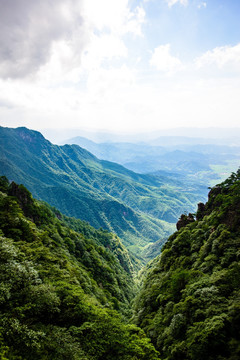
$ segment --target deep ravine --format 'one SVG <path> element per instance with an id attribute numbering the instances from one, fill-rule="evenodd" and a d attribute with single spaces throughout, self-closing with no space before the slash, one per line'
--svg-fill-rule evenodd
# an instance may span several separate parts
<path id="1" fill-rule="evenodd" d="M 0 211 L 1 233 L 0 262 L 1 272 L 0 300 L 1 304 L 0 327 L 0 353 L 2 359 L 116 359 L 207 360 L 234 360 L 240 358 L 240 209 L 240 169 L 224 182 L 212 188 L 206 205 L 200 204 L 195 215 L 183 215 L 178 225 L 178 230 L 166 241 L 161 254 L 141 270 L 140 287 L 136 285 L 135 277 L 141 266 L 140 261 L 126 250 L 117 236 L 101 229 L 97 230 L 85 222 L 64 216 L 57 210 L 44 203 L 34 200 L 30 192 L 22 185 L 11 183 L 3 176 L 0 182 Z"/>

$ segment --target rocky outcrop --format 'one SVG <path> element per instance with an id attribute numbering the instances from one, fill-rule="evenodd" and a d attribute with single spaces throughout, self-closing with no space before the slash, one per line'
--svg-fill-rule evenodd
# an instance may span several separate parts
<path id="1" fill-rule="evenodd" d="M 184 227 L 190 223 L 194 222 L 195 220 L 194 215 L 190 213 L 188 215 L 184 214 L 182 214 L 178 221 L 176 225 L 177 229 L 178 230 L 179 230 L 183 227 Z"/>

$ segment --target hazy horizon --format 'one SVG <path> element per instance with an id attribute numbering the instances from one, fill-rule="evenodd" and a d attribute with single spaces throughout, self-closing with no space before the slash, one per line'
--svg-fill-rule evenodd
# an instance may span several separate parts
<path id="1" fill-rule="evenodd" d="M 77 129 L 50 129 L 32 129 L 39 131 L 49 140 L 58 143 L 78 136 L 86 138 L 97 143 L 100 142 L 113 142 L 117 141 L 122 142 L 146 142 L 161 137 L 180 137 L 200 139 L 206 139 L 206 143 L 210 140 L 230 140 L 234 141 L 234 139 L 238 140 L 240 146 L 240 127 L 232 128 L 221 128 L 213 127 L 207 128 L 177 127 L 179 128 L 165 129 L 161 129 L 153 131 L 149 130 L 148 132 L 135 131 L 129 132 L 116 132 L 105 129 L 101 130 Z"/>

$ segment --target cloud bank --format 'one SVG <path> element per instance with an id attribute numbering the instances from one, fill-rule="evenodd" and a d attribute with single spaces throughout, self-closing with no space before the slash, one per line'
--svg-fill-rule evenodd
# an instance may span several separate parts
<path id="1" fill-rule="evenodd" d="M 154 67 L 159 71 L 165 72 L 169 74 L 171 74 L 183 68 L 181 61 L 176 57 L 172 56 L 170 53 L 170 44 L 165 44 L 167 45 L 161 45 L 154 49 L 154 51 L 150 60 L 150 65 Z"/>
<path id="2" fill-rule="evenodd" d="M 221 47 L 214 45 L 221 43 L 222 39 L 210 43 L 196 36 L 197 27 L 185 20 L 197 17 L 200 26 L 206 26 L 206 15 L 210 16 L 210 6 L 205 6 L 203 1 L 170 0 L 133 2 L 129 0 L 1 0 L 0 25 L 0 118 L 3 126 L 27 126 L 31 128 L 85 128 L 121 130 L 152 129 L 166 127 L 198 125 L 196 126 L 224 125 L 227 118 L 234 126 L 239 123 L 240 111 L 239 107 L 240 47 L 239 41 L 233 42 L 231 33 Z M 208 35 L 215 29 L 212 21 L 216 20 L 219 27 L 218 19 L 210 18 Z M 198 3 L 206 10 L 199 12 Z"/>
<path id="3" fill-rule="evenodd" d="M 227 46 L 217 47 L 212 50 L 208 51 L 201 56 L 196 59 L 196 65 L 198 68 L 202 68 L 210 66 L 214 66 L 220 69 L 228 68 L 230 70 L 236 70 L 240 71 L 240 43 L 234 46 Z"/>
<path id="4" fill-rule="evenodd" d="M 66 41 L 72 41 L 73 34 L 78 31 L 79 37 L 78 52 L 81 53 L 87 40 L 84 30 L 84 22 L 82 16 L 82 0 L 57 0 L 59 1 L 51 0 L 31 1 L 25 0 L 1 0 L 0 23 L 1 23 L 0 42 L 0 76 L 7 78 L 19 78 L 24 77 L 36 71 L 49 60 L 54 43 L 63 39 Z"/>

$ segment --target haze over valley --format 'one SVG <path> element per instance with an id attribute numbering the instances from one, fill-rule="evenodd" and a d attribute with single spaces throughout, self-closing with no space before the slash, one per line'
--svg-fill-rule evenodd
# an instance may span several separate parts
<path id="1" fill-rule="evenodd" d="M 146 140 L 147 133 L 145 139 L 142 135 L 142 141 L 133 141 L 134 137 L 132 137 L 132 141 L 124 142 L 124 136 L 120 137 L 121 142 L 114 141 L 114 135 L 108 134 L 108 141 L 103 142 L 99 142 L 101 135 L 98 135 L 98 142 L 94 142 L 85 137 L 79 136 L 66 140 L 61 143 L 77 144 L 91 152 L 98 158 L 117 162 L 129 169 L 139 173 L 152 173 L 159 176 L 166 174 L 177 177 L 185 176 L 193 181 L 201 183 L 209 186 L 215 184 L 219 179 L 224 180 L 233 171 L 238 168 L 240 153 L 240 130 L 236 128 L 234 132 L 235 136 L 229 137 L 227 135 L 229 129 L 225 129 L 225 137 L 214 138 L 202 137 L 204 138 L 185 136 L 166 136 L 153 137 Z M 199 133 L 199 129 L 185 129 L 186 134 L 191 130 L 193 134 Z M 202 129 L 202 133 L 209 133 L 208 129 Z M 219 135 L 218 129 L 215 129 L 215 136 Z M 94 136 L 95 134 L 88 134 Z"/>

